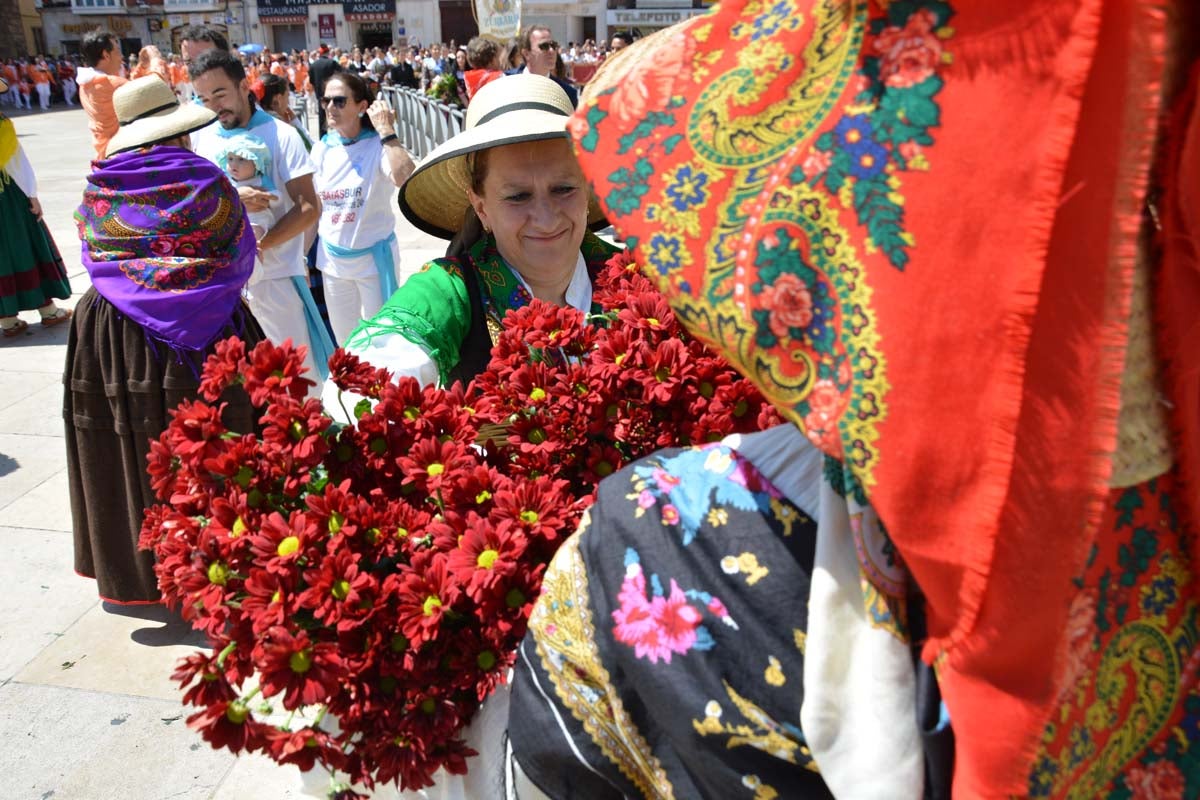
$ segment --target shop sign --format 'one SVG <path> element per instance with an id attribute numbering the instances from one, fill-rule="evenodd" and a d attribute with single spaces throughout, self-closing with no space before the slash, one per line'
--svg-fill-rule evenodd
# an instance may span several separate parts
<path id="1" fill-rule="evenodd" d="M 335 14 L 317 14 L 319 37 L 321 39 L 336 39 Z"/>
<path id="2" fill-rule="evenodd" d="M 347 20 L 352 22 L 381 21 L 389 22 L 396 16 L 396 7 L 395 0 L 344 0 L 344 13 Z"/>
<path id="3" fill-rule="evenodd" d="M 122 17 L 108 17 L 108 29 L 116 34 L 127 33 L 133 30 L 133 24 L 129 19 Z"/>
<path id="4" fill-rule="evenodd" d="M 306 22 L 308 18 L 308 0 L 258 0 L 258 15 L 261 21 L 271 24 Z"/>
<path id="5" fill-rule="evenodd" d="M 630 27 L 665 27 L 675 24 L 691 17 L 708 13 L 708 9 L 639 9 L 612 9 L 607 11 L 607 23 L 609 27 L 625 28 Z"/>

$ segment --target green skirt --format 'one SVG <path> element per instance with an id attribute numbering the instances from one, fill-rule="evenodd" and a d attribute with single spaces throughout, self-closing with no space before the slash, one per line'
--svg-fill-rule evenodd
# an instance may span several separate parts
<path id="1" fill-rule="evenodd" d="M 62 258 L 45 224 L 31 213 L 28 198 L 12 179 L 3 181 L 0 187 L 0 317 L 11 317 L 23 310 L 33 310 L 44 306 L 54 298 L 68 299 L 71 292 Z"/>

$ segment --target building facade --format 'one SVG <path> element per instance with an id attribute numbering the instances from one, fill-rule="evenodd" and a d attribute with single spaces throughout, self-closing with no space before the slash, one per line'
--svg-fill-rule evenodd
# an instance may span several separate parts
<path id="1" fill-rule="evenodd" d="M 204 24 L 224 32 L 233 46 L 259 42 L 274 51 L 311 50 L 323 43 L 337 48 L 420 45 L 442 42 L 466 43 L 477 31 L 471 0 L 340 0 L 336 3 L 313 0 L 0 0 L 0 8 L 32 3 L 39 18 L 32 17 L 23 24 L 27 49 L 55 54 L 78 52 L 80 40 L 89 29 L 105 28 L 118 35 L 127 56 L 152 43 L 165 52 L 179 53 L 179 33 L 189 25 Z M 604 42 L 617 29 L 644 34 L 704 11 L 709 0 L 522 0 L 522 26 L 543 25 L 563 44 L 591 39 Z"/>

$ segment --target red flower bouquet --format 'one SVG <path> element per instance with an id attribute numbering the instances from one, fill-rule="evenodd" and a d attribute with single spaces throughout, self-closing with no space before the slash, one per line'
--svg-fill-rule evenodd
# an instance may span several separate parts
<path id="1" fill-rule="evenodd" d="M 470 751 L 462 741 L 463 728 L 512 663 L 546 564 L 563 538 L 573 532 L 601 477 L 660 447 L 711 440 L 779 421 L 759 395 L 722 360 L 685 335 L 659 293 L 619 256 L 597 281 L 595 315 L 535 302 L 507 317 L 489 369 L 467 387 L 423 388 L 407 377 L 398 382 L 341 350 L 329 362 L 335 384 L 365 397 L 354 409 L 357 424 L 337 427 L 307 393 L 300 350 L 263 341 L 249 353 L 236 338 L 221 343 L 204 368 L 200 401 L 181 403 L 165 433 L 150 446 L 149 471 L 161 504 L 147 511 L 141 545 L 155 550 L 160 588 L 167 603 L 209 636 L 213 650 L 184 658 L 174 676 L 197 711 L 187 722 L 215 747 L 262 752 L 279 762 L 339 771 L 367 787 L 392 780 L 407 790 L 430 785 L 436 769 L 462 774 Z M 219 396 L 239 383 L 262 413 L 259 433 L 230 431 L 222 424 Z"/>

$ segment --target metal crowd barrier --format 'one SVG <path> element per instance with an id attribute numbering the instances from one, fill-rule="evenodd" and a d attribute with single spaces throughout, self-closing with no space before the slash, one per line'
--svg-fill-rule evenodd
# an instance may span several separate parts
<path id="1" fill-rule="evenodd" d="M 396 114 L 396 132 L 401 143 L 418 160 L 424 157 L 437 146 L 463 130 L 465 115 L 464 109 L 447 105 L 429 98 L 412 89 L 401 87 L 382 87 L 379 93 L 385 97 Z"/>

